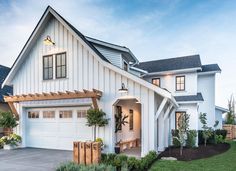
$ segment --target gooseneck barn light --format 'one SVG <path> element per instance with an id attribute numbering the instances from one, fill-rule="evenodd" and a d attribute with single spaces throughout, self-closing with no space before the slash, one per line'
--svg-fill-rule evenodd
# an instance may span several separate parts
<path id="1" fill-rule="evenodd" d="M 49 35 L 43 40 L 45 41 L 43 41 L 45 45 L 55 45 L 55 41 L 54 43 Z"/>
<path id="2" fill-rule="evenodd" d="M 126 88 L 124 83 L 121 84 L 121 89 L 118 90 L 120 94 L 121 93 L 127 93 L 128 91 L 128 89 Z"/>

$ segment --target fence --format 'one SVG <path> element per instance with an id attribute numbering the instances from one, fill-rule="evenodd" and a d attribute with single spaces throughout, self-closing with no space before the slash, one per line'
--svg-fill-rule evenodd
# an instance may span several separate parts
<path id="1" fill-rule="evenodd" d="M 84 165 L 91 164 L 96 164 L 100 162 L 101 158 L 101 144 L 98 142 L 74 142 L 73 154 L 73 159 L 75 163 L 80 164 L 86 164 Z"/>
<path id="2" fill-rule="evenodd" d="M 223 124 L 223 129 L 226 130 L 227 130 L 227 134 L 226 139 L 231 140 L 236 138 L 236 125 L 226 124 L 224 126 Z"/>

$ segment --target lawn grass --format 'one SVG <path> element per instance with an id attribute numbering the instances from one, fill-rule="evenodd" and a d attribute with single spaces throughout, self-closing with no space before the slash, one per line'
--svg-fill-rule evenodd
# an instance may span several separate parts
<path id="1" fill-rule="evenodd" d="M 150 171 L 236 171 L 236 142 L 232 141 L 231 143 L 230 141 L 231 147 L 229 150 L 224 153 L 208 158 L 190 161 L 189 162 L 181 161 L 167 161 L 159 160 L 154 163 L 151 168 Z"/>

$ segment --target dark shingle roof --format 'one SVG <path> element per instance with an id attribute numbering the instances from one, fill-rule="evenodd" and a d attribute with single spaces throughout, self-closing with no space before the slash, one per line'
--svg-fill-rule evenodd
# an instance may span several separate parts
<path id="1" fill-rule="evenodd" d="M 177 70 L 193 68 L 198 68 L 202 66 L 201 63 L 200 56 L 198 55 L 191 55 L 193 56 L 188 56 L 173 58 L 159 60 L 144 62 L 142 62 L 135 66 L 136 67 L 145 70 L 149 72 L 159 72 L 166 71 Z"/>
<path id="2" fill-rule="evenodd" d="M 175 98 L 177 102 L 192 101 L 204 101 L 203 97 L 201 93 L 197 93 L 197 95 L 193 95 L 183 96 L 177 96 L 173 97 Z"/>
<path id="3" fill-rule="evenodd" d="M 4 102 L 3 98 L 3 94 L 4 95 L 12 94 L 13 92 L 13 88 L 10 86 L 5 86 L 2 88 L 0 88 L 0 102 Z M 0 86 L 1 86 L 5 78 L 9 72 L 10 70 L 11 69 L 5 66 L 0 65 Z"/>
<path id="4" fill-rule="evenodd" d="M 218 64 L 210 64 L 206 65 L 202 65 L 202 70 L 201 71 L 199 70 L 198 72 L 204 72 L 217 71 L 221 71 L 220 66 L 219 68 Z"/>

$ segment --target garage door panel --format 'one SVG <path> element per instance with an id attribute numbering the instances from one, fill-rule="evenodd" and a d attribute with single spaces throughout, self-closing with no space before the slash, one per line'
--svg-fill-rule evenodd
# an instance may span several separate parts
<path id="1" fill-rule="evenodd" d="M 83 141 L 92 140 L 93 136 L 92 135 L 92 128 L 87 126 L 86 123 L 87 120 L 84 118 L 77 118 L 77 114 L 76 111 L 80 108 L 70 109 L 66 108 L 50 109 L 37 109 L 40 114 L 41 114 L 39 118 L 31 119 L 26 119 L 27 124 L 26 125 L 27 130 L 26 135 L 26 146 L 30 147 L 47 148 L 52 149 L 56 149 L 73 150 L 73 141 L 79 141 L 77 140 Z M 73 110 L 73 118 L 59 118 L 59 111 L 64 111 L 67 110 Z M 55 111 L 55 118 L 42 118 L 42 113 L 46 110 Z M 36 110 L 35 108 L 31 110 Z"/>

